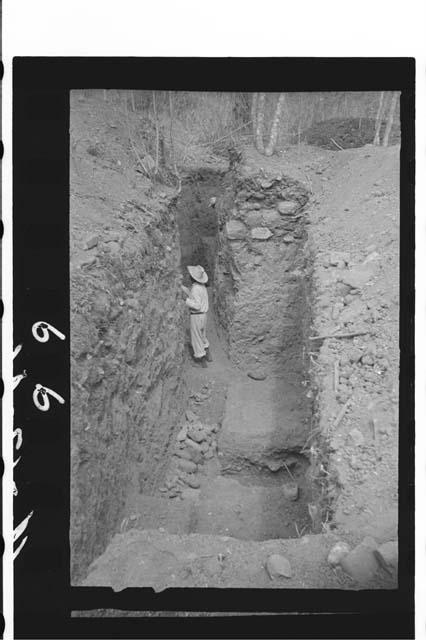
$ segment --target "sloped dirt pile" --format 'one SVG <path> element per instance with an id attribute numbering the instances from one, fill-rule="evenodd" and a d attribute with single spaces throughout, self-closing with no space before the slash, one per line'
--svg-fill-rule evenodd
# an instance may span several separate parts
<path id="1" fill-rule="evenodd" d="M 358 579 L 358 569 L 364 565 L 367 574 L 375 566 L 378 544 L 392 549 L 392 557 L 387 568 L 396 581 L 398 516 L 398 397 L 399 351 L 398 329 L 399 313 L 399 148 L 373 148 L 340 153 L 341 161 L 327 170 L 328 181 L 312 215 L 311 240 L 314 246 L 315 261 L 314 276 L 315 287 L 313 341 L 319 353 L 313 354 L 311 374 L 318 391 L 316 403 L 318 432 L 313 432 L 309 444 L 318 462 L 316 476 L 330 500 L 333 528 L 341 534 L 348 535 L 361 546 L 344 567 Z"/>
<path id="2" fill-rule="evenodd" d="M 301 139 L 309 145 L 318 146 L 325 149 L 336 150 L 338 147 L 333 143 L 332 139 L 339 145 L 344 148 L 357 148 L 373 142 L 375 131 L 375 120 L 371 118 L 357 118 L 339 119 L 335 118 L 316 123 L 302 134 Z M 389 139 L 389 145 L 397 144 L 400 140 L 400 128 L 399 123 L 395 123 L 392 128 Z M 382 138 L 386 125 L 384 121 L 381 128 L 381 136 Z M 296 137 L 292 142 L 297 143 Z"/>

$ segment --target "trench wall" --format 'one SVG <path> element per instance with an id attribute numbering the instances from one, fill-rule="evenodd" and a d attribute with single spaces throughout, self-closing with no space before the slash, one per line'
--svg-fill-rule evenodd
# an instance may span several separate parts
<path id="1" fill-rule="evenodd" d="M 127 496 L 134 490 L 149 493 L 162 478 L 169 448 L 182 411 L 184 391 L 181 380 L 185 311 L 180 290 L 180 249 L 176 225 L 167 205 L 152 207 L 145 200 L 143 208 L 135 201 L 124 202 L 113 223 L 104 227 L 85 246 L 96 243 L 82 263 L 74 265 L 71 274 L 71 371 L 72 381 L 71 522 L 72 581 L 77 584 L 92 560 L 103 552 L 112 535 L 119 529 Z M 75 213 L 81 216 L 88 206 L 93 207 L 93 201 L 82 200 L 76 194 L 71 203 L 71 219 Z M 102 206 L 114 205 L 103 201 Z"/>
<path id="2" fill-rule="evenodd" d="M 218 221 L 215 207 L 212 207 L 210 201 L 220 193 L 225 172 L 201 169 L 189 173 L 182 182 L 182 189 L 173 206 L 179 232 L 181 251 L 181 264 L 183 272 L 187 278 L 186 267 L 191 264 L 201 264 L 207 271 L 209 278 L 209 286 L 214 282 L 215 274 L 215 257 L 217 249 L 217 243 Z"/>
<path id="3" fill-rule="evenodd" d="M 302 371 L 302 350 L 306 296 L 306 260 L 304 249 L 306 238 L 304 210 L 309 198 L 305 188 L 295 180 L 281 175 L 269 175 L 243 166 L 229 174 L 223 184 L 223 191 L 217 205 L 219 227 L 214 296 L 217 314 L 228 335 L 230 356 L 234 363 L 244 369 L 253 371 L 265 369 L 278 374 L 300 375 Z"/>

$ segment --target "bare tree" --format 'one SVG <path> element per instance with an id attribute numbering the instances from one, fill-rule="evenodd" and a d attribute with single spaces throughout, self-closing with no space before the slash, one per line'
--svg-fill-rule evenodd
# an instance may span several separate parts
<path id="1" fill-rule="evenodd" d="M 398 95 L 398 92 L 393 92 L 390 104 L 385 131 L 382 144 L 384 147 L 388 147 L 389 138 L 393 123 L 395 112 Z"/>
<path id="2" fill-rule="evenodd" d="M 252 125 L 253 139 L 256 143 L 256 138 L 257 116 L 257 111 L 258 93 L 253 93 L 252 95 L 251 108 L 251 117 Z"/>
<path id="3" fill-rule="evenodd" d="M 264 117 L 265 101 L 266 93 L 259 93 L 257 101 L 257 108 L 256 131 L 256 147 L 260 153 L 264 154 L 264 142 L 263 138 L 264 132 Z"/>
<path id="4" fill-rule="evenodd" d="M 170 138 L 171 158 L 173 166 L 174 173 L 178 181 L 178 194 L 181 190 L 181 179 L 179 175 L 177 167 L 174 147 L 173 130 L 174 115 L 173 114 L 173 105 L 172 92 L 170 91 L 168 92 L 169 98 L 169 103 L 170 125 Z"/>
<path id="5" fill-rule="evenodd" d="M 301 140 L 302 120 L 302 93 L 300 93 L 299 96 L 299 100 L 298 119 L 297 130 L 298 142 L 299 147 L 300 145 Z"/>
<path id="6" fill-rule="evenodd" d="M 379 106 L 377 111 L 375 125 L 375 134 L 373 142 L 374 145 L 380 145 L 380 131 L 383 119 L 384 109 L 384 102 L 385 104 L 384 95 L 384 90 L 380 94 Z"/>
<path id="7" fill-rule="evenodd" d="M 265 150 L 265 156 L 272 156 L 277 142 L 280 121 L 282 109 L 285 102 L 285 93 L 280 93 L 277 102 L 271 128 L 270 134 L 269 141 Z"/>
<path id="8" fill-rule="evenodd" d="M 159 128 L 157 112 L 155 91 L 152 92 L 153 103 L 153 107 L 155 123 L 156 135 L 156 145 L 155 147 L 156 151 L 155 164 L 155 168 L 154 173 L 156 174 L 158 173 L 159 165 L 159 143 L 160 139 L 159 134 Z"/>

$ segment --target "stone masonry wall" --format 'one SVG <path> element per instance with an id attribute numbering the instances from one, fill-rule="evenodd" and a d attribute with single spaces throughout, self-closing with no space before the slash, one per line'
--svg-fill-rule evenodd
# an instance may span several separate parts
<path id="1" fill-rule="evenodd" d="M 227 177 L 223 192 L 217 204 L 219 227 L 219 246 L 216 268 L 215 305 L 221 323 L 228 333 L 230 356 L 234 362 L 247 371 L 260 372 L 266 369 L 270 372 L 296 374 L 301 371 L 302 333 L 305 282 L 304 259 L 305 228 L 304 209 L 309 196 L 301 183 L 281 175 L 267 175 L 244 166 Z"/>

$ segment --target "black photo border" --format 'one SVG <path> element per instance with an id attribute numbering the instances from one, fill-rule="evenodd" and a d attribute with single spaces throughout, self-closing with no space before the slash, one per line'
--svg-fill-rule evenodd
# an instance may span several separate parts
<path id="1" fill-rule="evenodd" d="M 15 375 L 25 368 L 28 374 L 15 391 L 15 426 L 21 426 L 24 433 L 21 461 L 14 476 L 20 492 L 14 500 L 15 527 L 31 510 L 35 510 L 27 528 L 28 540 L 15 562 L 14 618 L 15 638 L 102 638 L 179 637 L 408 638 L 414 636 L 414 170 L 414 92 L 415 60 L 406 58 L 17 58 L 13 62 L 13 247 L 14 345 L 23 344 L 22 351 L 15 360 Z M 157 594 L 150 589 L 127 589 L 119 594 L 104 588 L 79 588 L 70 586 L 69 520 L 70 516 L 70 354 L 69 251 L 69 90 L 86 88 L 215 91 L 400 91 L 402 132 L 400 186 L 401 211 L 400 252 L 400 349 L 399 545 L 400 553 L 399 589 L 393 591 L 173 589 Z M 112 609 L 155 611 L 199 611 L 280 612 L 273 616 L 250 615 L 238 617 L 173 617 L 71 618 L 72 610 Z M 50 412 L 42 413 L 34 407 L 32 393 L 36 382 L 53 389 L 65 399 L 64 406 L 52 401 Z M 67 336 L 63 342 L 52 336 L 48 343 L 38 343 L 30 333 L 34 321 L 47 321 Z"/>

